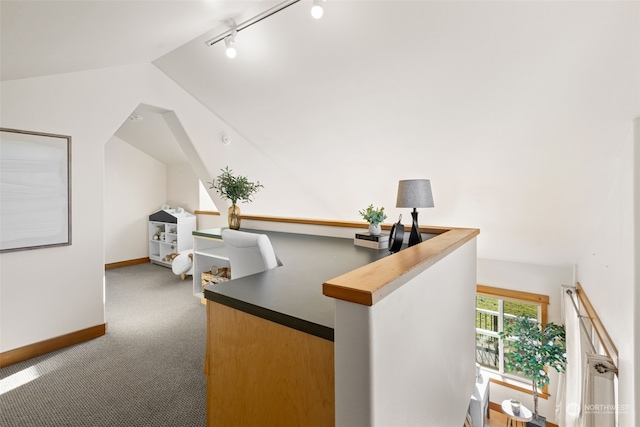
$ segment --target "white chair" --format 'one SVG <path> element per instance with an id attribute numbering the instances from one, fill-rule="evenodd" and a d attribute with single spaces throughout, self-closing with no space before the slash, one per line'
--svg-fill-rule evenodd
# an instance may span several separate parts
<path id="1" fill-rule="evenodd" d="M 274 249 L 267 235 L 263 234 L 250 233 L 229 229 L 222 230 L 222 238 L 227 249 L 231 270 L 231 280 L 235 279 L 275 268 L 279 265 Z"/>

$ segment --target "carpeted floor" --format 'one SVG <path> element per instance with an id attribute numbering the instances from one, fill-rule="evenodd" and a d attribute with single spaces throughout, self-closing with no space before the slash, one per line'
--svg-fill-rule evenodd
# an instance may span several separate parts
<path id="1" fill-rule="evenodd" d="M 203 373 L 206 320 L 205 306 L 193 295 L 191 277 L 184 281 L 167 269 L 150 263 L 106 271 L 106 308 L 107 334 L 97 339 L 0 369 L 0 427 L 91 426 L 205 426 L 206 381 Z M 35 378 L 18 386 L 26 378 Z"/>

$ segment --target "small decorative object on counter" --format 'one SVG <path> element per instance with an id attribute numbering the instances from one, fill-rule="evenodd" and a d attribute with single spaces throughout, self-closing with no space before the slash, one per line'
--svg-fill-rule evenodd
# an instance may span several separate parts
<path id="1" fill-rule="evenodd" d="M 395 253 L 401 250 L 404 238 L 404 227 L 402 223 L 402 216 L 400 213 L 398 222 L 393 224 L 390 232 L 389 243 L 389 250 L 391 253 Z"/>
<path id="2" fill-rule="evenodd" d="M 227 165 L 225 169 L 221 169 L 221 174 L 209 184 L 210 188 L 214 189 L 225 199 L 231 200 L 232 204 L 228 213 L 228 219 L 229 227 L 236 230 L 240 228 L 240 208 L 237 206 L 237 202 L 252 202 L 251 197 L 263 186 L 259 181 L 253 182 L 248 181 L 247 177 L 243 176 L 234 176 L 232 171 Z"/>
<path id="3" fill-rule="evenodd" d="M 389 242 L 389 235 L 381 233 L 376 235 L 369 233 L 356 233 L 354 239 L 354 244 L 358 246 L 368 247 L 374 249 L 384 249 L 388 248 Z"/>
<path id="4" fill-rule="evenodd" d="M 369 222 L 369 233 L 372 235 L 381 235 L 381 228 L 380 224 L 387 218 L 387 216 L 384 211 L 384 207 L 376 208 L 371 204 L 365 209 L 360 211 L 359 212 L 363 219 Z"/>

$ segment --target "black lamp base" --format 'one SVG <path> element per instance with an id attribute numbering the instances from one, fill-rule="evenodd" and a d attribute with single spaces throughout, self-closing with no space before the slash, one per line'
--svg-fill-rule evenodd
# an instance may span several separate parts
<path id="1" fill-rule="evenodd" d="M 416 208 L 413 208 L 412 214 L 412 226 L 409 238 L 408 245 L 410 247 L 417 244 L 422 242 L 422 237 L 419 230 L 418 223 L 418 213 Z"/>

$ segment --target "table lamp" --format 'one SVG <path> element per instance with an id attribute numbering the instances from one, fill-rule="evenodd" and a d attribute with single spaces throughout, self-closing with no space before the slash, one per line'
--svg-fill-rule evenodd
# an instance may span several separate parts
<path id="1" fill-rule="evenodd" d="M 412 246 L 423 241 L 418 226 L 418 215 L 417 208 L 423 208 L 434 207 L 433 197 L 431 189 L 430 180 L 426 179 L 414 179 L 412 180 L 400 180 L 398 186 L 396 207 L 401 208 L 414 208 L 411 214 L 413 221 L 408 246 Z"/>

